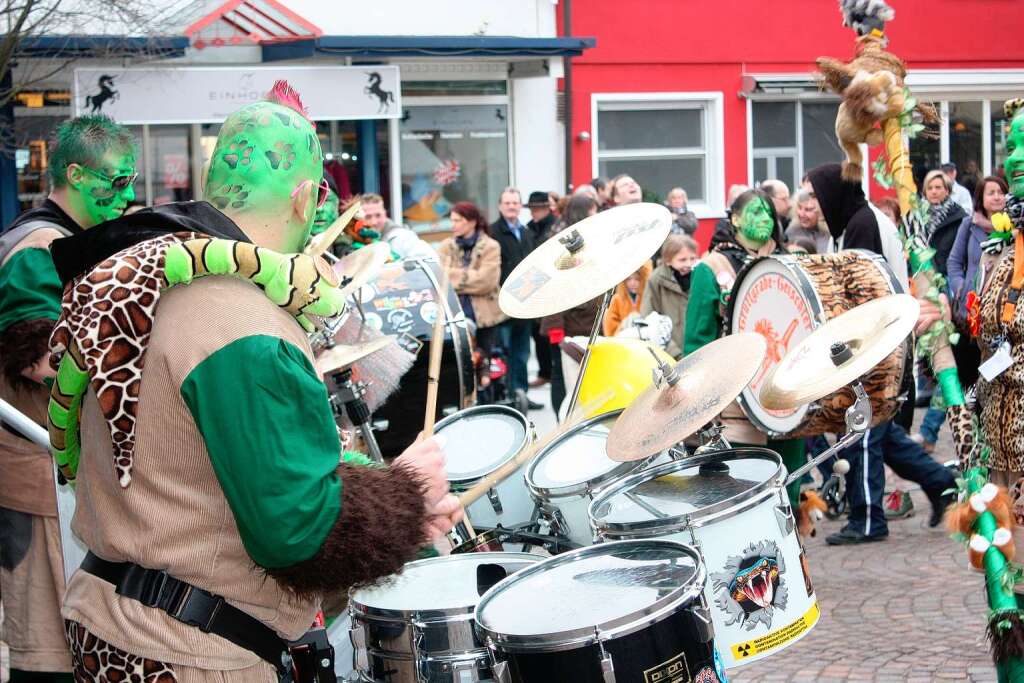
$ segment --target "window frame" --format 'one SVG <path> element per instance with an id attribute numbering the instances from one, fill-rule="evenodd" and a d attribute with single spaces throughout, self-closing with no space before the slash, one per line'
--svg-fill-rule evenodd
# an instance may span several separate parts
<path id="1" fill-rule="evenodd" d="M 724 96 L 721 91 L 701 92 L 613 93 L 591 93 L 591 177 L 598 177 L 601 160 L 623 160 L 704 158 L 704 179 L 706 196 L 703 201 L 691 201 L 688 206 L 700 219 L 719 218 L 725 216 L 725 167 Z M 599 112 L 605 110 L 635 111 L 640 110 L 674 110 L 679 109 L 700 110 L 703 114 L 704 138 L 703 147 L 610 150 L 600 151 L 599 146 L 600 134 L 598 119 Z"/>

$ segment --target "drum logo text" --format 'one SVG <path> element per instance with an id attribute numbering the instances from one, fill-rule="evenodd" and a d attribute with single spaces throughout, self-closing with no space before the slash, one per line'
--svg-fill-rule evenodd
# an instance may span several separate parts
<path id="1" fill-rule="evenodd" d="M 716 604 L 726 615 L 725 625 L 740 624 L 745 630 L 752 631 L 759 624 L 763 624 L 770 630 L 776 611 L 784 611 L 787 605 L 788 589 L 784 578 L 786 569 L 782 554 L 773 541 L 766 540 L 751 545 L 739 555 L 729 557 L 725 563 L 722 571 L 711 574 Z"/>
<path id="2" fill-rule="evenodd" d="M 684 653 L 680 653 L 675 657 L 650 669 L 644 670 L 644 683 L 688 683 L 691 679 L 688 665 Z"/>

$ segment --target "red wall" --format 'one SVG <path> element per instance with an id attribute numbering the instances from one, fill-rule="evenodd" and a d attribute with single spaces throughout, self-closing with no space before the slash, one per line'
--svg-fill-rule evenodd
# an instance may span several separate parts
<path id="1" fill-rule="evenodd" d="M 596 37 L 597 45 L 573 61 L 572 125 L 573 153 L 573 185 L 588 182 L 592 172 L 592 141 L 578 141 L 578 132 L 591 130 L 591 97 L 592 93 L 690 91 L 721 91 L 724 96 L 725 154 L 725 186 L 747 182 L 746 100 L 738 95 L 744 73 L 812 73 L 815 58 L 823 54 L 841 58 L 853 56 L 853 32 L 843 26 L 837 2 L 830 0 L 788 0 L 773 2 L 762 0 L 645 0 L 636 3 L 619 0 L 572 0 L 572 35 Z M 892 50 L 905 59 L 910 68 L 1024 68 L 1024 14 L 1019 0 L 890 0 L 897 18 L 887 26 Z M 711 220 L 700 231 L 709 235 Z M 561 34 L 562 6 L 557 11 Z"/>

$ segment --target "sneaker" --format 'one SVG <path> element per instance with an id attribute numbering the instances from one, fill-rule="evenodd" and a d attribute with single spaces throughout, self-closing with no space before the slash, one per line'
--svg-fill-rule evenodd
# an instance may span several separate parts
<path id="1" fill-rule="evenodd" d="M 543 409 L 545 407 L 544 404 L 538 403 L 531 400 L 527 401 L 528 409 L 534 411 Z"/>
<path id="2" fill-rule="evenodd" d="M 935 443 L 928 440 L 919 432 L 910 435 L 910 439 L 921 446 L 924 451 L 929 454 L 933 453 L 935 448 Z"/>
<path id="3" fill-rule="evenodd" d="M 883 505 L 886 519 L 895 519 L 909 517 L 914 514 L 914 507 L 909 492 L 896 489 L 886 495 Z"/>
<path id="4" fill-rule="evenodd" d="M 946 509 L 956 501 L 956 494 L 952 492 L 946 494 L 934 497 L 928 496 L 932 505 L 932 509 L 928 524 L 929 528 L 936 528 L 942 521 Z"/>
<path id="5" fill-rule="evenodd" d="M 546 385 L 550 382 L 549 378 L 539 376 L 532 380 L 528 383 L 530 388 L 538 388 Z"/>
<path id="6" fill-rule="evenodd" d="M 848 545 L 882 541 L 888 538 L 888 533 L 868 536 L 858 531 L 845 526 L 842 530 L 826 537 L 826 543 L 833 546 L 840 545 Z"/>

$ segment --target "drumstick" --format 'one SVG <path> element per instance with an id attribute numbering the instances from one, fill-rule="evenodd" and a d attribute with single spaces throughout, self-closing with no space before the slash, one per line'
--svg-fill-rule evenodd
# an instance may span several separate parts
<path id="1" fill-rule="evenodd" d="M 444 302 L 447 297 L 448 282 L 446 270 L 442 269 L 442 275 L 439 288 L 439 297 L 437 302 L 435 320 L 433 326 L 429 350 L 427 397 L 423 431 L 424 437 L 428 438 L 433 435 L 436 412 L 436 407 L 439 384 L 439 375 L 443 349 L 445 316 L 444 309 Z"/>
<path id="2" fill-rule="evenodd" d="M 525 463 L 529 462 L 539 451 L 546 447 L 557 438 L 570 431 L 586 419 L 592 410 L 606 403 L 613 392 L 607 391 L 585 405 L 578 404 L 571 416 L 567 416 L 564 422 L 556 429 L 526 448 L 512 459 L 480 480 L 470 488 L 458 495 L 463 507 L 468 506 L 511 475 Z"/>

